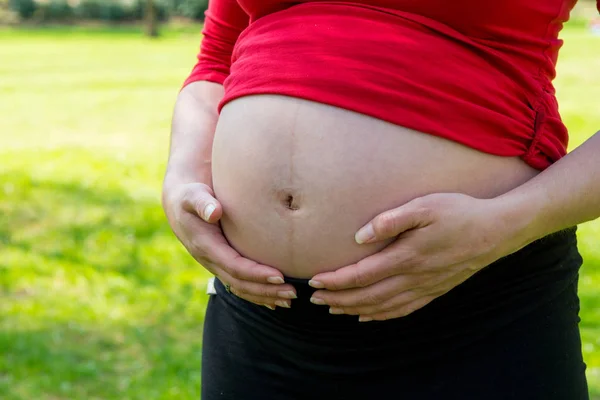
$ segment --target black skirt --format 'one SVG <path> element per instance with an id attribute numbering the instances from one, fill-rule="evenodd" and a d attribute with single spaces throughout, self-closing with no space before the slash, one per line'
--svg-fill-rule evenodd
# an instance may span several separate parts
<path id="1" fill-rule="evenodd" d="M 248 302 L 227 292 L 221 282 L 216 280 L 216 295 L 211 296 L 205 318 L 202 363 L 202 400 L 305 400 L 369 399 L 464 400 L 472 399 L 493 400 L 588 400 L 588 393 L 578 325 L 579 300 L 577 294 L 578 273 L 582 260 L 577 248 L 575 227 L 546 237 L 488 266 L 458 287 L 407 317 L 390 320 L 359 323 L 357 316 L 328 314 L 328 306 L 318 306 L 308 302 L 313 290 L 304 280 L 288 279 L 296 288 L 299 298 L 292 301 L 292 309 L 278 308 L 274 311 Z"/>

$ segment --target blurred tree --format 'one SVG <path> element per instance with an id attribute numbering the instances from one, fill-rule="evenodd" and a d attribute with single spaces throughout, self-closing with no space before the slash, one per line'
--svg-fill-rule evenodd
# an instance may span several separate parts
<path id="1" fill-rule="evenodd" d="M 9 4 L 10 9 L 16 11 L 21 19 L 27 19 L 32 17 L 36 10 L 36 4 L 34 0 L 9 0 L 8 4 Z"/>
<path id="2" fill-rule="evenodd" d="M 158 24 L 154 2 L 154 0 L 146 0 L 146 8 L 145 12 L 146 26 L 146 34 L 151 37 L 158 37 Z"/>
<path id="3" fill-rule="evenodd" d="M 170 2 L 171 8 L 176 14 L 185 17 L 200 20 L 204 19 L 204 13 L 208 6 L 208 0 L 171 0 Z"/>

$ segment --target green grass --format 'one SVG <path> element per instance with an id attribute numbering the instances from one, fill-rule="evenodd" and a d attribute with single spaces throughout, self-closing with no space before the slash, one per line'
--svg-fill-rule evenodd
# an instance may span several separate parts
<path id="1" fill-rule="evenodd" d="M 3 400 L 114 399 L 198 399 L 200 381 L 201 332 L 206 298 L 204 291 L 207 276 L 180 247 L 167 226 L 159 203 L 160 183 L 167 153 L 170 112 L 179 87 L 194 61 L 199 28 L 172 30 L 159 40 L 146 40 L 136 28 L 121 29 L 64 28 L 50 29 L 0 30 L 0 251 L 0 396 Z M 600 38 L 594 38 L 577 26 L 565 32 L 566 43 L 559 65 L 558 91 L 564 118 L 571 131 L 573 147 L 600 128 L 600 81 L 596 80 L 600 59 L 592 51 L 600 47 Z M 600 237 L 600 223 L 589 223 L 580 229 L 581 249 L 586 259 L 581 281 L 582 321 L 585 355 L 592 392 L 600 396 L 600 250 L 596 244 Z"/>

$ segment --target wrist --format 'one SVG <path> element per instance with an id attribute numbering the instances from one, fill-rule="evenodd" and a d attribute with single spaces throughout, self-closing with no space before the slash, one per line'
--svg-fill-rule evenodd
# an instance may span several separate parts
<path id="1" fill-rule="evenodd" d="M 536 198 L 531 194 L 523 193 L 517 189 L 490 200 L 496 226 L 503 234 L 510 246 L 516 250 L 550 233 L 544 223 L 545 218 L 543 214 L 544 206 L 544 201 Z"/>
<path id="2" fill-rule="evenodd" d="M 186 162 L 181 160 L 177 160 L 172 157 L 168 162 L 163 182 L 163 187 L 168 187 L 190 183 L 203 183 L 211 187 L 212 187 L 212 171 L 210 165 L 210 161 L 200 165 L 196 162 Z"/>

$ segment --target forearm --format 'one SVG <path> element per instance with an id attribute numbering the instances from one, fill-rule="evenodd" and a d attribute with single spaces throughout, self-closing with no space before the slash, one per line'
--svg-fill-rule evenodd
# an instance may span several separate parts
<path id="1" fill-rule="evenodd" d="M 177 99 L 173 115 L 170 150 L 165 180 L 165 184 L 171 181 L 201 182 L 212 186 L 211 158 L 213 138 L 218 118 L 217 106 L 223 96 L 223 86 L 212 82 L 201 81 L 192 83 L 183 88 Z"/>
<path id="2" fill-rule="evenodd" d="M 526 183 L 503 195 L 494 199 L 499 208 L 502 222 L 513 227 L 513 233 L 519 237 L 523 245 L 554 232 L 600 217 L 600 131 L 582 145 Z"/>

